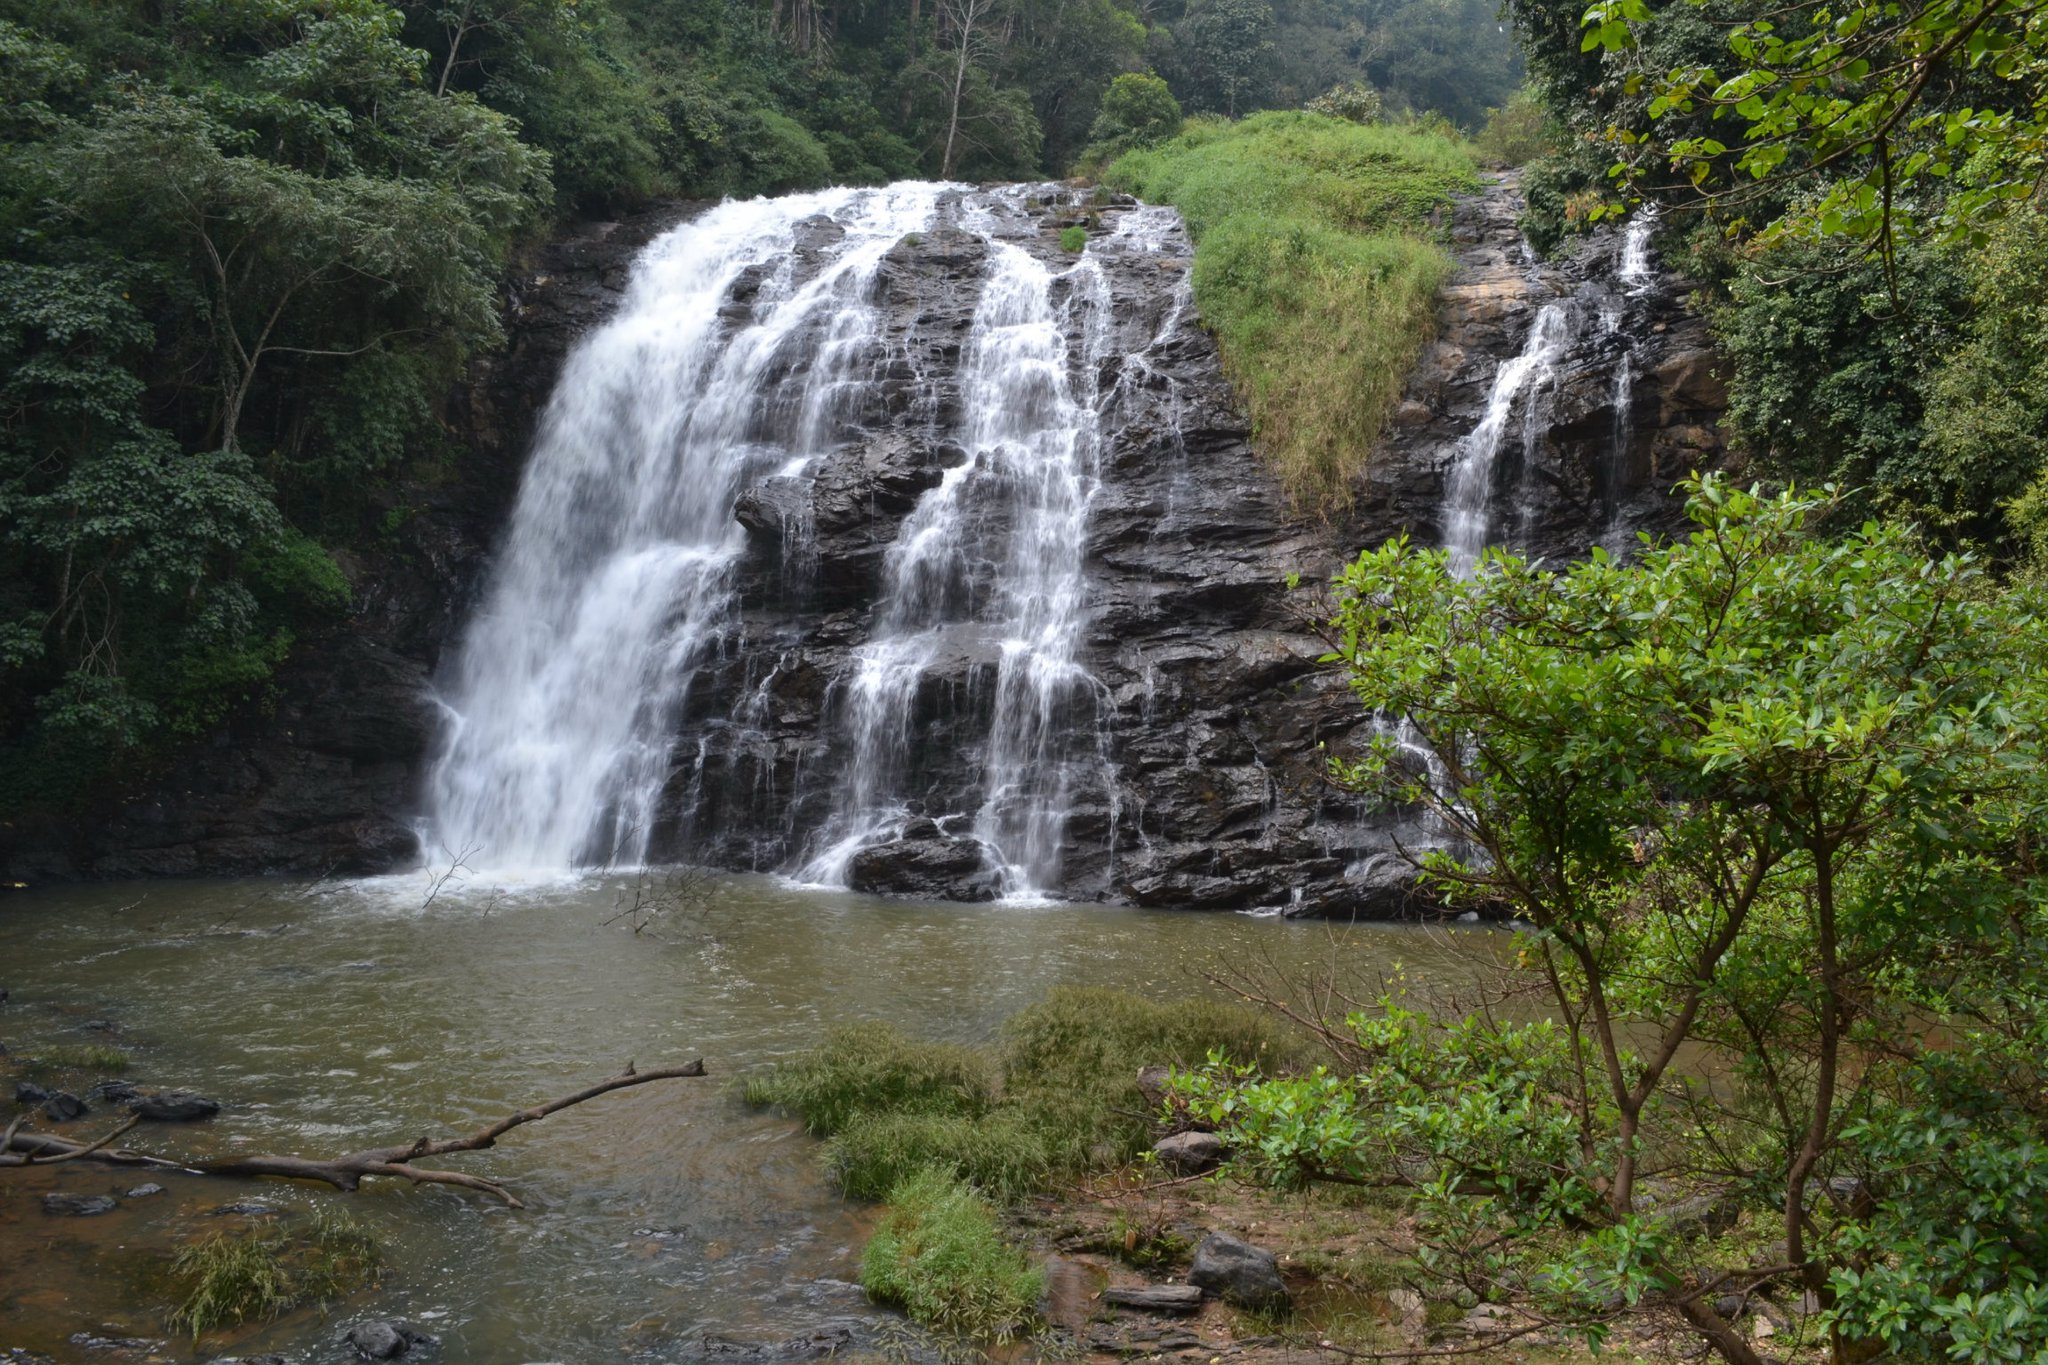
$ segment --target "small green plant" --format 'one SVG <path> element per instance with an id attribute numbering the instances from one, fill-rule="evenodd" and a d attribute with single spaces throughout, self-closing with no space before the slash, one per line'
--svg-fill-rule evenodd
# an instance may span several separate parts
<path id="1" fill-rule="evenodd" d="M 1321 96 L 1308 102 L 1305 108 L 1314 113 L 1359 124 L 1370 124 L 1380 121 L 1384 112 L 1382 95 L 1363 80 L 1354 80 L 1334 87 Z"/>
<path id="2" fill-rule="evenodd" d="M 924 240 L 923 234 L 914 232 L 906 234 L 902 239 L 901 245 L 912 250 L 922 247 Z"/>
<path id="3" fill-rule="evenodd" d="M 78 1046 L 56 1046 L 38 1049 L 27 1064 L 31 1070 L 42 1071 L 66 1069 L 106 1073 L 119 1073 L 128 1069 L 131 1060 L 125 1052 L 106 1044 L 90 1044 Z"/>
<path id="4" fill-rule="evenodd" d="M 924 1168 L 899 1181 L 888 1193 L 889 1209 L 863 1253 L 861 1282 L 874 1302 L 901 1308 L 913 1319 L 932 1328 L 979 1340 L 1005 1342 L 1027 1326 L 1043 1288 L 1043 1273 L 1001 1239 L 994 1208 L 974 1190 L 943 1170 Z"/>
<path id="5" fill-rule="evenodd" d="M 381 1255 L 373 1238 L 347 1215 L 322 1211 L 315 1215 L 310 1229 L 303 1237 L 266 1229 L 216 1232 L 179 1252 L 171 1267 L 173 1279 L 183 1287 L 184 1297 L 168 1319 L 174 1330 L 189 1331 L 195 1341 L 208 1332 L 249 1322 L 271 1320 L 305 1302 L 331 1303 L 373 1283 L 381 1271 Z"/>
<path id="6" fill-rule="evenodd" d="M 851 1197 L 880 1200 L 907 1175 L 926 1166 L 944 1169 L 1002 1203 L 1014 1202 L 1043 1187 L 1052 1166 L 1045 1138 L 1027 1115 L 1000 1108 L 982 1117 L 926 1113 L 876 1113 L 859 1115 L 829 1141 L 827 1161 L 841 1190 Z"/>
<path id="7" fill-rule="evenodd" d="M 1108 1230 L 1108 1251 L 1133 1267 L 1147 1269 L 1175 1265 L 1186 1259 L 1191 1248 L 1187 1240 L 1166 1228 L 1156 1220 L 1139 1220 L 1120 1212 L 1113 1218 Z"/>
<path id="8" fill-rule="evenodd" d="M 1081 225 L 1074 225 L 1063 230 L 1059 238 L 1062 249 L 1071 254 L 1078 254 L 1085 250 L 1088 234 L 1086 227 Z"/>
<path id="9" fill-rule="evenodd" d="M 859 1114 L 878 1110 L 979 1117 L 994 1101 L 994 1070 L 987 1058 L 967 1047 L 913 1041 L 893 1026 L 875 1021 L 834 1028 L 817 1048 L 777 1065 L 772 1071 L 747 1081 L 743 1094 L 748 1105 L 780 1107 L 801 1118 L 810 1134 L 826 1138 L 841 1131 Z"/>

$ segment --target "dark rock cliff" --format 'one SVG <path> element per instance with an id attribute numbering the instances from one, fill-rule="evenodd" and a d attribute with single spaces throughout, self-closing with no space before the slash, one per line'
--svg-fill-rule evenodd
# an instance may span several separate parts
<path id="1" fill-rule="evenodd" d="M 1494 498 L 1503 539 L 1544 556 L 1571 556 L 1603 536 L 1675 525 L 1672 481 L 1718 459 L 1721 394 L 1703 330 L 1667 277 L 1630 294 L 1611 285 L 1620 244 L 1599 238 L 1555 266 L 1524 261 L 1511 180 L 1459 207 L 1453 227 L 1462 269 L 1445 294 L 1439 330 L 1345 523 L 1328 527 L 1299 520 L 1258 462 L 1208 336 L 1191 323 L 1185 241 L 1171 235 L 1164 260 L 1108 269 L 1118 336 L 1094 378 L 1106 424 L 1101 489 L 1091 507 L 1089 573 L 1095 596 L 1086 656 L 1113 781 L 1084 789 L 1068 823 L 1063 895 L 1159 906 L 1390 915 L 1404 910 L 1407 880 L 1386 854 L 1403 830 L 1323 783 L 1326 757 L 1368 724 L 1302 618 L 1308 598 L 1284 587 L 1290 571 L 1313 584 L 1355 551 L 1401 531 L 1436 540 L 1446 471 L 1540 305 L 1567 298 L 1583 316 L 1526 440 L 1497 468 Z M 12 853 L 14 876 L 383 871 L 415 857 L 410 816 L 434 726 L 429 679 L 471 601 L 509 505 L 535 417 L 571 343 L 612 308 L 638 249 L 682 209 L 586 230 L 546 250 L 509 290 L 511 346 L 478 370 L 451 406 L 450 427 L 475 452 L 458 484 L 420 490 L 391 551 L 353 565 L 359 600 L 351 627 L 311 643 L 279 677 L 275 710 L 247 715 L 99 827 Z M 911 507 L 959 455 L 944 436 L 958 414 L 959 388 L 945 379 L 972 318 L 986 244 L 969 233 L 939 230 L 892 251 L 880 277 L 889 329 L 922 369 L 885 375 L 809 490 L 770 480 L 744 494 L 736 511 L 751 546 L 740 582 L 740 636 L 691 688 L 656 849 L 727 867 L 774 869 L 796 857 L 832 799 L 816 780 L 821 724 L 852 651 L 866 638 L 883 555 Z M 970 809 L 987 713 L 992 641 L 965 637 L 929 669 L 917 697 L 918 777 L 929 815 L 853 863 L 856 886 L 973 899 L 990 893 L 978 855 L 943 813 Z M 1052 259 L 1064 209 L 1046 206 L 1042 250 Z M 1633 384 L 1617 389 L 1615 367 L 1626 359 Z"/>

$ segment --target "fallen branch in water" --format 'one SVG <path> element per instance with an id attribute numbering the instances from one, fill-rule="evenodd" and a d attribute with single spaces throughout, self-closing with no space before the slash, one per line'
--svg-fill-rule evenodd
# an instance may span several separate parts
<path id="1" fill-rule="evenodd" d="M 133 1121 L 90 1144 L 42 1134 L 20 1134 L 18 1118 L 0 1141 L 0 1167 L 22 1167 L 80 1158 L 119 1165 L 144 1165 L 229 1177 L 271 1177 L 320 1181 L 352 1193 L 366 1177 L 382 1176 L 475 1189 L 495 1195 L 514 1208 L 525 1207 L 502 1183 L 468 1173 L 417 1167 L 416 1160 L 490 1148 L 508 1131 L 609 1092 L 662 1080 L 705 1076 L 704 1063 L 699 1059 L 680 1066 L 638 1073 L 630 1062 L 621 1073 L 580 1090 L 515 1113 L 469 1135 L 435 1141 L 423 1136 L 409 1145 L 374 1148 L 327 1160 L 291 1156 L 257 1155 L 188 1163 L 105 1145 L 132 1126 Z"/>

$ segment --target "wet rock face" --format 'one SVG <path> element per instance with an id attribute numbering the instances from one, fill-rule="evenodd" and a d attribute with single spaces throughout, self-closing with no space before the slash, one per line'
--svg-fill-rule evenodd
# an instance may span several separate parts
<path id="1" fill-rule="evenodd" d="M 1088 359 L 1077 333 L 1069 350 L 1101 417 L 1100 486 L 1088 506 L 1086 685 L 1068 703 L 1073 776 L 1059 896 L 1163 907 L 1400 917 L 1424 911 L 1396 849 L 1429 841 L 1414 813 L 1368 811 L 1326 782 L 1327 760 L 1373 732 L 1309 624 L 1313 594 L 1285 588 L 1290 572 L 1313 586 L 1361 548 L 1406 531 L 1425 544 L 1441 541 L 1446 474 L 1541 307 L 1563 299 L 1574 309 L 1570 344 L 1493 471 L 1493 538 L 1555 560 L 1678 524 L 1671 483 L 1720 459 L 1721 385 L 1702 322 L 1685 312 L 1676 280 L 1618 283 L 1620 235 L 1593 238 L 1560 263 L 1535 267 L 1523 256 L 1512 178 L 1459 208 L 1453 230 L 1461 267 L 1442 297 L 1438 335 L 1415 372 L 1346 521 L 1333 527 L 1298 518 L 1261 464 L 1186 286 L 1192 249 L 1176 227 L 1136 251 L 1115 245 L 1128 205 L 1103 206 L 1091 249 L 1106 273 L 1114 335 Z M 474 451 L 459 485 L 423 490 L 391 561 L 353 565 L 360 596 L 350 628 L 313 643 L 285 672 L 274 714 L 248 717 L 192 759 L 173 784 L 107 821 L 94 846 L 7 864 L 35 875 L 383 871 L 415 857 L 411 816 L 432 737 L 429 678 L 468 612 L 510 505 L 537 416 L 570 345 L 614 308 L 640 247 L 684 210 L 588 229 L 551 248 L 509 290 L 511 346 L 478 366 L 448 415 Z M 677 745 L 650 854 L 764 872 L 798 865 L 832 812 L 847 685 L 859 647 L 874 637 L 887 555 L 915 506 L 962 461 L 962 366 L 992 247 L 943 220 L 895 246 L 877 277 L 880 342 L 870 376 L 835 414 L 832 449 L 803 477 L 752 480 L 733 511 L 747 549 L 735 572 L 736 623 L 673 717 Z M 907 803 L 898 835 L 859 852 L 848 869 L 855 888 L 894 894 L 987 900 L 999 885 L 975 836 L 1002 640 L 970 623 L 943 632 L 908 707 Z M 1071 263 L 1056 239 L 1074 209 L 1053 198 L 1012 238 L 1058 270 Z M 821 221 L 798 234 L 796 281 L 828 258 L 835 226 Z M 734 282 L 720 316 L 738 328 L 767 278 L 757 271 Z M 992 592 L 992 567 L 968 574 L 966 594 Z M 975 509 L 999 531 L 1003 506 Z"/>
<path id="2" fill-rule="evenodd" d="M 1495 177 L 1485 193 L 1459 206 L 1452 229 L 1461 269 L 1443 293 L 1437 337 L 1420 361 L 1359 499 L 1362 525 L 1405 524 L 1420 543 L 1441 543 L 1445 475 L 1484 412 L 1501 364 L 1520 350 L 1541 307 L 1557 302 L 1567 307 L 1570 343 L 1555 367 L 1515 411 L 1491 480 L 1492 540 L 1549 561 L 1580 557 L 1595 542 L 1626 549 L 1640 530 L 1666 534 L 1683 524 L 1672 486 L 1692 472 L 1718 468 L 1726 454 L 1718 423 L 1727 401 L 1721 359 L 1713 350 L 1705 321 L 1685 305 L 1690 282 L 1655 269 L 1632 279 L 1623 278 L 1626 234 L 1618 229 L 1568 241 L 1549 263 L 1532 261 L 1515 220 L 1522 206 L 1517 175 Z"/>

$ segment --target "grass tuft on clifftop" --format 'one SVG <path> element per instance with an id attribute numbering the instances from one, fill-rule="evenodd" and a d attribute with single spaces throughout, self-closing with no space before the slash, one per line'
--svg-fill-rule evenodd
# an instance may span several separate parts
<path id="1" fill-rule="evenodd" d="M 1432 331 L 1435 293 L 1452 264 L 1429 220 L 1452 195 L 1477 186 L 1476 166 L 1467 142 L 1440 132 L 1386 124 L 1358 124 L 1305 112 L 1273 112 L 1231 122 L 1198 119 L 1173 141 L 1123 155 L 1103 173 L 1104 184 L 1181 210 L 1197 245 L 1192 286 L 1204 319 L 1218 336 L 1227 373 L 1249 405 L 1258 444 L 1298 507 L 1326 517 L 1345 509 L 1407 375 Z"/>

